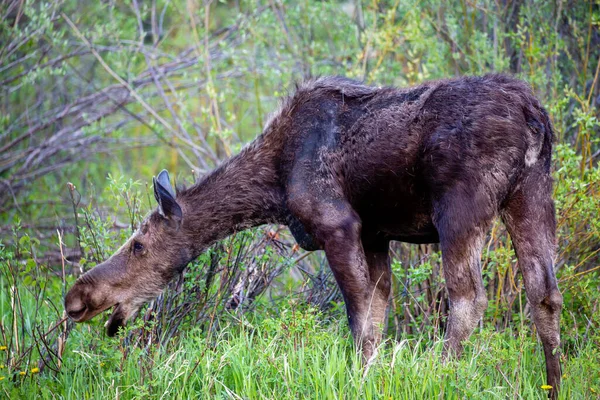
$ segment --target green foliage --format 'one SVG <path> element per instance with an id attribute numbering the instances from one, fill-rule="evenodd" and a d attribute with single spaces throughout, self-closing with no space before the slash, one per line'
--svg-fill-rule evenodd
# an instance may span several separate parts
<path id="1" fill-rule="evenodd" d="M 320 322 L 322 317 L 314 309 L 291 306 L 282 309 L 278 315 L 251 314 L 243 323 L 229 322 L 221 332 L 209 340 L 200 329 L 191 329 L 180 341 L 145 351 L 133 349 L 124 358 L 118 339 L 100 338 L 87 328 L 73 333 L 63 360 L 64 366 L 59 375 L 28 373 L 13 380 L 5 379 L 0 382 L 3 392 L 11 398 L 52 398 L 57 395 L 66 398 L 96 398 L 117 397 L 125 399 L 152 398 L 246 398 L 250 399 L 303 398 L 336 399 L 340 398 L 407 399 L 438 398 L 504 398 L 509 397 L 541 399 L 546 397 L 543 374 L 543 351 L 534 336 L 525 334 L 515 336 L 483 330 L 466 345 L 466 353 L 463 358 L 446 363 L 440 362 L 441 341 L 429 344 L 414 340 L 388 343 L 380 348 L 378 357 L 365 374 L 343 319 L 330 324 Z M 577 353 L 565 359 L 563 366 L 564 380 L 560 399 L 578 399 L 593 398 L 599 389 L 600 369 L 596 361 L 600 355 L 598 348 L 589 344 L 578 344 Z"/>

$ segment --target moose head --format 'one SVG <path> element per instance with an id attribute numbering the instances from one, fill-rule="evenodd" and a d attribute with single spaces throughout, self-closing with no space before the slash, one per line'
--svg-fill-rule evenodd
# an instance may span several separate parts
<path id="1" fill-rule="evenodd" d="M 158 206 L 142 223 L 140 227 L 109 259 L 95 267 L 80 277 L 66 295 L 65 302 L 65 309 L 70 318 L 77 322 L 87 321 L 103 311 L 115 307 L 106 325 L 108 336 L 114 336 L 120 327 L 135 314 L 142 305 L 159 295 L 170 280 L 184 269 L 187 264 L 194 258 L 184 228 L 184 211 L 176 199 L 175 191 L 171 185 L 168 172 L 164 169 L 153 181 L 154 193 Z"/>

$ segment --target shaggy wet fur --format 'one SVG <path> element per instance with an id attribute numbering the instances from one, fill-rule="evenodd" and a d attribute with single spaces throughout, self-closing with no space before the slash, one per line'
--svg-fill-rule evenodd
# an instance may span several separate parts
<path id="1" fill-rule="evenodd" d="M 450 305 L 446 352 L 461 354 L 461 342 L 470 335 L 488 305 L 480 271 L 481 250 L 488 230 L 495 216 L 502 216 L 516 249 L 533 315 L 546 355 L 548 383 L 555 388 L 551 395 L 556 396 L 560 380 L 559 352 L 559 317 L 562 303 L 553 268 L 555 252 L 555 222 L 550 165 L 553 131 L 547 114 L 526 84 L 509 76 L 491 75 L 430 82 L 408 89 L 369 87 L 345 78 L 329 77 L 308 80 L 298 85 L 267 124 L 261 136 L 193 187 L 174 194 L 167 176 L 161 175 L 155 184 L 160 207 L 117 254 L 79 280 L 66 298 L 66 307 L 76 320 L 84 320 L 111 306 L 133 309 L 161 289 L 172 276 L 211 244 L 239 230 L 267 223 L 287 224 L 299 244 L 307 250 L 323 249 L 344 297 L 352 333 L 366 360 L 371 358 L 381 338 L 391 285 L 391 273 L 388 252 L 390 240 L 418 243 L 440 242 Z M 134 243 L 140 243 L 146 253 L 135 255 Z M 87 299 L 94 295 L 104 300 L 98 304 Z M 107 275 L 106 270 L 124 272 Z M 126 260 L 119 253 L 131 254 Z"/>

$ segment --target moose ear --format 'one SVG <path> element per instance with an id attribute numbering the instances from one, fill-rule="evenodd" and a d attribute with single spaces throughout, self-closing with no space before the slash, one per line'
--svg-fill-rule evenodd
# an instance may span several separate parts
<path id="1" fill-rule="evenodd" d="M 153 178 L 154 194 L 158 204 L 159 213 L 168 219 L 171 219 L 179 223 L 182 218 L 182 212 L 181 208 L 175 199 L 175 191 L 171 185 L 169 175 L 167 171 L 163 169 L 156 178 Z"/>

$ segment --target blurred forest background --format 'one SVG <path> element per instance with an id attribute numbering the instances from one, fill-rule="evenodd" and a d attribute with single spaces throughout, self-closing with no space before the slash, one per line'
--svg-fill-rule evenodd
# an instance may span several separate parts
<path id="1" fill-rule="evenodd" d="M 0 0 L 0 349 L 1 377 L 34 368 L 60 370 L 71 325 L 63 318 L 62 295 L 77 277 L 111 254 L 154 206 L 150 178 L 166 167 L 179 183 L 191 184 L 259 134 L 270 113 L 301 77 L 320 75 L 344 75 L 375 85 L 411 86 L 429 79 L 493 72 L 511 73 L 529 82 L 552 116 L 557 136 L 553 164 L 558 222 L 558 256 L 556 267 L 565 301 L 562 323 L 565 355 L 585 341 L 600 347 L 600 4 L 597 0 L 451 0 L 292 1 L 282 0 L 181 1 L 160 0 L 96 1 L 54 0 L 42 1 Z M 225 324 L 244 324 L 244 314 L 314 307 L 322 319 L 343 320 L 342 300 L 322 254 L 299 251 L 285 227 L 269 226 L 239 234 L 217 245 L 190 266 L 120 339 L 122 361 L 133 347 L 148 351 L 150 344 L 176 345 L 183 327 L 198 326 L 207 338 Z M 389 338 L 442 337 L 447 308 L 438 246 L 397 244 L 393 248 L 394 285 L 388 331 Z M 514 252 L 501 222 L 490 233 L 482 261 L 490 305 L 481 326 L 513 332 L 525 329 L 535 337 Z M 96 343 L 103 321 L 94 322 L 78 333 L 78 343 Z"/>

